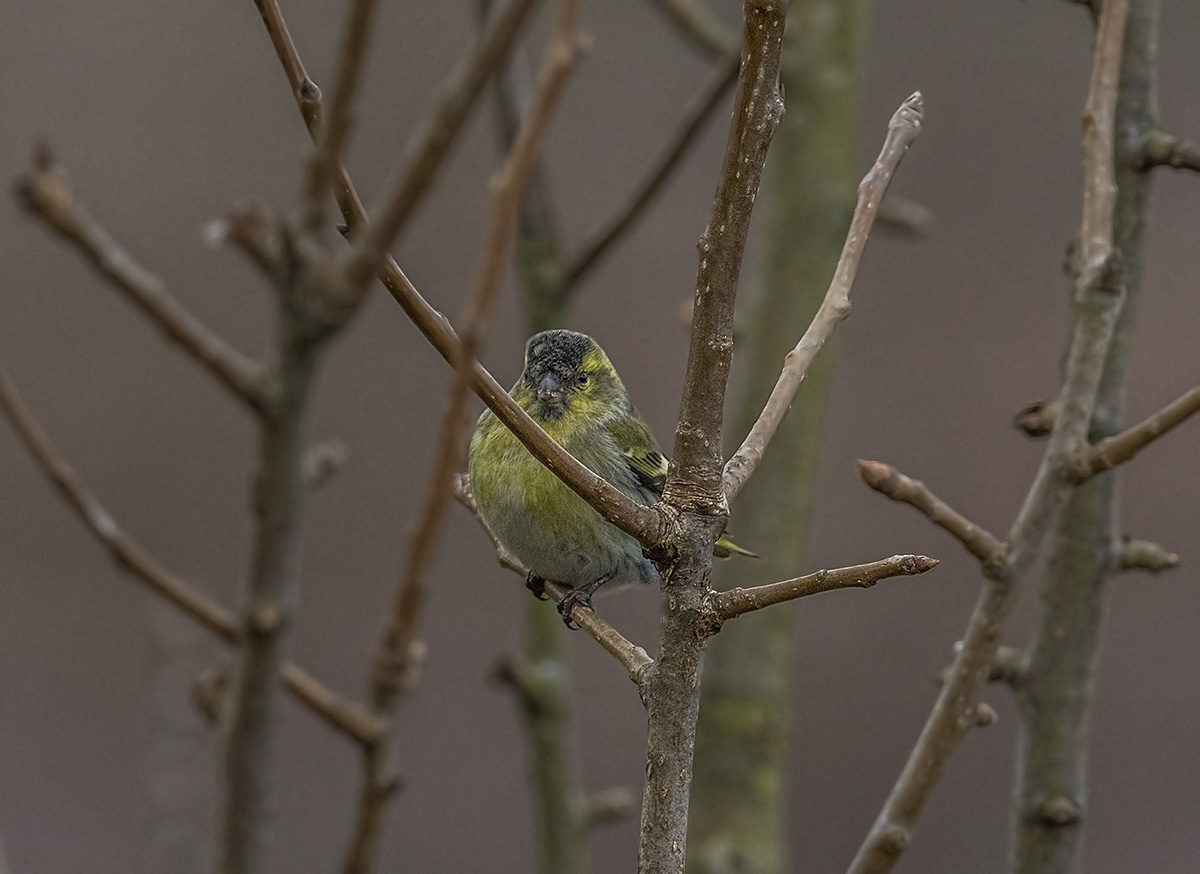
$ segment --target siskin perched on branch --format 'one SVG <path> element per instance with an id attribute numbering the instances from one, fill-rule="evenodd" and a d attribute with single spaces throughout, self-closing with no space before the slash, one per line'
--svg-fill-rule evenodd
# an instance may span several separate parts
<path id="1" fill-rule="evenodd" d="M 634 538 L 605 521 L 597 512 L 539 462 L 489 410 L 478 421 L 469 449 L 470 479 L 480 515 L 499 541 L 530 569 L 529 587 L 541 597 L 544 579 L 572 587 L 558 608 L 567 622 L 573 605 L 589 606 L 591 596 L 602 586 L 613 588 L 634 583 L 658 583 L 659 575 Z M 661 498 L 669 464 L 632 403 L 618 374 L 601 347 L 588 335 L 565 330 L 551 330 L 535 335 L 527 342 L 524 371 L 509 394 L 549 435 L 587 467 L 640 504 L 649 506 Z M 714 554 L 723 557 L 733 554 L 754 555 L 723 538 L 714 545 Z"/>

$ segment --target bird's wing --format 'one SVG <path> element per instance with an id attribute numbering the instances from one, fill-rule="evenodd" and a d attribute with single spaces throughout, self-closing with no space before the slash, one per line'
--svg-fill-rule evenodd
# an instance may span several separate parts
<path id="1" fill-rule="evenodd" d="M 668 461 L 658 449 L 648 427 L 635 412 L 632 416 L 610 422 L 608 426 L 610 435 L 623 455 L 626 463 L 640 485 L 658 497 L 662 495 L 668 470 Z"/>

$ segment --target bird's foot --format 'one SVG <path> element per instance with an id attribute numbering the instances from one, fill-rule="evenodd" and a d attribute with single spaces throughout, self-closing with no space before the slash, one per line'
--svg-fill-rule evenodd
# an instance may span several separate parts
<path id="1" fill-rule="evenodd" d="M 545 580 L 532 573 L 528 573 L 526 581 L 526 586 L 534 595 L 539 600 L 548 600 L 549 598 L 545 590 Z"/>
<path id="2" fill-rule="evenodd" d="M 558 604 L 558 610 L 568 628 L 574 630 L 579 628 L 578 624 L 574 624 L 571 615 L 574 608 L 578 606 L 592 610 L 591 599 L 592 595 L 615 575 L 615 571 L 604 575 L 587 585 L 570 589 Z"/>
<path id="3" fill-rule="evenodd" d="M 581 627 L 572 620 L 572 613 L 574 607 L 578 606 L 588 609 L 593 609 L 591 605 L 591 595 L 593 590 L 589 587 L 567 590 L 562 600 L 558 602 L 557 608 L 568 629 L 577 630 Z"/>

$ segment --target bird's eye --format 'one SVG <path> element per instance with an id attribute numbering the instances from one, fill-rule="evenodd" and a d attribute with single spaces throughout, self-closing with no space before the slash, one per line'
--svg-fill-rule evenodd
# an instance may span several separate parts
<path id="1" fill-rule="evenodd" d="M 577 384 L 581 386 L 586 385 L 588 382 L 589 378 L 587 373 L 580 373 L 577 378 Z"/>

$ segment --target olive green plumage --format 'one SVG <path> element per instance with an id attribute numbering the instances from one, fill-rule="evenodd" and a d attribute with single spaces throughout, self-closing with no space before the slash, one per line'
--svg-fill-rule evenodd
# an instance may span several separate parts
<path id="1" fill-rule="evenodd" d="M 482 518 L 502 544 L 529 568 L 532 575 L 576 588 L 578 596 L 571 601 L 584 603 L 598 587 L 657 582 L 659 576 L 635 539 L 610 524 L 531 455 L 503 423 L 488 410 L 480 416 L 470 444 L 469 461 L 472 488 Z M 599 345 L 589 336 L 562 329 L 537 334 L 527 342 L 524 371 L 509 394 L 548 434 L 586 466 L 640 504 L 649 505 L 660 499 L 669 466 L 648 428 L 631 403 L 618 374 Z M 747 553 L 724 539 L 714 549 L 715 554 Z"/>

